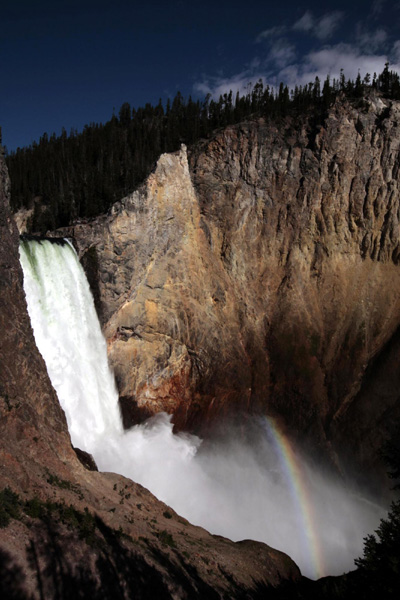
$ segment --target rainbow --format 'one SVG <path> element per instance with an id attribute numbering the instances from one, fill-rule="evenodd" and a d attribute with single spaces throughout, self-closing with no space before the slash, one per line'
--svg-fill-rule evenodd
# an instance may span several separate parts
<path id="1" fill-rule="evenodd" d="M 323 563 L 322 552 L 319 544 L 319 540 L 316 531 L 314 515 L 313 504 L 307 489 L 307 481 L 305 473 L 298 458 L 295 453 L 289 441 L 279 429 L 274 419 L 270 417 L 265 417 L 266 428 L 276 453 L 282 469 L 289 485 L 292 498 L 298 512 L 299 525 L 304 535 L 304 541 L 305 551 L 309 556 L 316 579 L 325 575 Z"/>

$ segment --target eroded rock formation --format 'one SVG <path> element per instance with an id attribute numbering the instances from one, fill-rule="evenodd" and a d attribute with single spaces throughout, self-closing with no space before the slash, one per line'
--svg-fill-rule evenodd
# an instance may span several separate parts
<path id="1" fill-rule="evenodd" d="M 277 585 L 284 579 L 298 580 L 300 575 L 296 565 L 285 555 L 257 542 L 246 541 L 235 544 L 191 525 L 142 487 L 116 474 L 95 472 L 85 456 L 80 460 L 71 445 L 64 414 L 49 380 L 44 363 L 35 345 L 22 287 L 22 274 L 18 257 L 18 233 L 10 212 L 8 200 L 9 183 L 2 154 L 0 156 L 0 596 L 6 598 L 31 599 L 48 598 L 204 598 L 261 597 L 270 585 Z"/>
<path id="2" fill-rule="evenodd" d="M 364 467 L 375 463 L 377 450 L 399 414 L 397 375 L 400 277 L 399 194 L 400 104 L 371 94 L 356 105 L 340 97 L 328 113 L 322 126 L 315 127 L 312 117 L 296 121 L 288 119 L 276 125 L 260 120 L 228 128 L 192 148 L 188 159 L 185 148 L 175 155 L 162 155 L 155 170 L 141 189 L 114 205 L 110 214 L 61 232 L 73 236 L 90 279 L 109 345 L 109 356 L 116 375 L 127 426 L 162 409 L 173 413 L 179 427 L 197 428 L 232 410 L 259 411 L 277 416 L 292 432 L 317 444 L 335 461 L 346 446 Z"/>

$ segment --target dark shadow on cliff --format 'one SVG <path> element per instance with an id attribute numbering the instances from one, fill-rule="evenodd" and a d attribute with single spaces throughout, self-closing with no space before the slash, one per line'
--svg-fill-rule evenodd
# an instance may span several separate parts
<path id="1" fill-rule="evenodd" d="M 221 582 L 221 587 L 227 589 L 224 593 L 213 588 L 198 571 L 196 566 L 176 555 L 173 548 L 161 548 L 148 540 L 142 540 L 137 551 L 132 549 L 133 541 L 124 539 L 121 533 L 110 528 L 100 519 L 96 517 L 96 536 L 85 540 L 78 536 L 75 531 L 67 530 L 51 519 L 44 518 L 31 528 L 31 539 L 26 548 L 26 561 L 28 569 L 23 568 L 7 553 L 0 549 L 0 597 L 9 600 L 78 600 L 82 599 L 101 600 L 156 600 L 169 600 L 174 597 L 186 598 L 190 600 L 261 600 L 267 598 L 302 598 L 302 595 L 290 595 L 296 588 L 283 588 L 281 592 L 262 582 L 255 583 L 250 589 L 242 587 L 236 580 L 235 576 L 220 567 L 215 575 Z M 25 586 L 27 579 L 24 570 L 34 578 L 34 589 L 27 593 Z M 25 562 L 21 556 L 21 563 Z"/>
<path id="2" fill-rule="evenodd" d="M 82 557 L 81 564 L 72 564 L 66 557 L 66 549 L 76 547 L 76 542 L 72 536 L 61 536 L 49 522 L 44 525 L 44 534 L 39 541 L 31 541 L 27 549 L 27 557 L 29 566 L 36 578 L 36 590 L 40 600 L 45 600 L 49 598 L 72 599 L 86 598 L 101 599 L 101 589 L 95 576 L 87 567 L 86 556 Z"/>
<path id="3" fill-rule="evenodd" d="M 102 577 L 102 581 L 112 598 L 137 598 L 150 600 L 154 598 L 169 599 L 171 595 L 161 572 L 148 564 L 142 556 L 133 553 L 122 544 L 118 533 L 107 526 L 98 518 L 96 524 L 107 545 L 107 551 L 101 553 L 96 563 L 96 568 Z M 164 553 L 159 555 L 149 547 L 149 555 L 154 558 L 157 566 L 164 567 L 169 576 L 177 583 L 181 584 L 182 572 L 180 571 L 177 578 L 171 576 L 174 566 Z"/>
<path id="4" fill-rule="evenodd" d="M 10 600 L 31 600 L 32 596 L 26 594 L 24 587 L 24 583 L 26 578 L 22 568 L 14 561 L 10 554 L 0 549 L 0 598 Z"/>
<path id="5" fill-rule="evenodd" d="M 42 600 L 54 599 L 71 600 L 87 599 L 96 600 L 126 600 L 132 598 L 143 600 L 170 600 L 174 591 L 180 588 L 180 597 L 191 599 L 217 600 L 222 596 L 202 580 L 194 566 L 186 562 L 180 567 L 169 558 L 168 554 L 149 546 L 150 555 L 160 568 L 166 572 L 175 590 L 169 589 L 160 572 L 148 564 L 143 557 L 129 550 L 120 542 L 118 534 L 99 520 L 99 526 L 107 544 L 98 554 L 97 559 L 93 557 L 93 548 L 88 547 L 81 558 L 81 563 L 74 566 L 66 556 L 66 550 L 73 542 L 71 538 L 62 536 L 50 522 L 45 524 L 45 534 L 39 542 L 31 541 L 27 549 L 28 564 L 36 579 L 35 596 L 26 592 L 24 585 L 26 578 L 22 569 L 7 552 L 0 550 L 0 597 L 9 600 L 33 600 L 36 596 Z M 261 582 L 255 583 L 251 590 L 240 588 L 232 575 L 222 570 L 221 575 L 231 583 L 231 590 L 222 597 L 226 599 L 245 600 L 304 600 L 356 598 L 368 598 L 360 589 L 356 580 L 349 590 L 347 576 L 326 578 L 317 582 L 310 581 L 305 578 L 299 583 L 285 582 L 277 589 Z M 90 571 L 90 562 L 94 558 L 95 568 Z"/>
<path id="6" fill-rule="evenodd" d="M 371 488 L 376 491 L 376 479 L 373 475 L 377 472 L 380 482 L 385 486 L 386 478 L 386 470 L 380 454 L 382 440 L 390 440 L 397 434 L 400 415 L 399 391 L 400 387 L 400 371 L 398 367 L 400 355 L 400 327 L 398 327 L 391 337 L 371 360 L 364 373 L 360 388 L 344 416 L 330 424 L 329 436 L 338 438 L 339 442 L 337 451 L 347 466 L 347 456 L 357 456 L 367 444 L 375 452 L 371 452 L 371 468 L 356 472 L 350 470 L 350 475 L 366 489 Z M 388 406 L 382 414 L 378 414 L 378 408 L 384 405 Z M 376 436 L 376 430 L 382 434 Z"/>
<path id="7" fill-rule="evenodd" d="M 83 254 L 80 258 L 81 263 L 85 272 L 93 297 L 94 302 L 99 321 L 104 325 L 104 317 L 101 299 L 100 286 L 99 282 L 100 278 L 99 271 L 99 260 L 95 246 L 90 246 Z"/>
<path id="8" fill-rule="evenodd" d="M 190 598 L 217 600 L 221 597 L 216 591 L 201 578 L 195 566 L 185 561 L 181 563 L 182 566 L 173 563 L 165 553 L 161 552 L 157 549 L 154 549 L 152 553 L 158 564 L 162 565 L 166 569 L 173 580 L 178 581 L 187 597 Z"/>
<path id="9" fill-rule="evenodd" d="M 43 525 L 34 542 L 32 539 L 27 549 L 27 557 L 30 568 L 36 577 L 36 591 L 41 600 L 46 600 L 50 598 L 70 600 L 80 599 L 103 600 L 110 597 L 114 600 L 131 598 L 149 600 L 156 598 L 167 599 L 171 597 L 161 573 L 155 568 L 148 564 L 142 555 L 131 550 L 120 539 L 121 535 L 108 527 L 97 517 L 95 535 L 91 535 L 84 539 L 73 531 L 67 533 L 59 528 L 52 520 L 44 520 Z"/>
<path id="10" fill-rule="evenodd" d="M 98 517 L 94 517 L 95 527 L 85 538 L 81 531 L 65 525 L 61 518 L 57 519 L 44 516 L 29 525 L 31 538 L 26 548 L 26 557 L 21 556 L 21 567 L 8 552 L 0 550 L 0 597 L 9 600 L 31 600 L 38 598 L 42 600 L 76 600 L 89 598 L 93 600 L 131 600 L 170 600 L 173 596 L 196 600 L 216 600 L 220 599 L 257 600 L 265 597 L 272 590 L 265 584 L 257 584 L 251 589 L 245 589 L 240 586 L 233 575 L 223 570 L 216 574 L 224 589 L 228 582 L 228 592 L 219 592 L 210 585 L 193 564 L 184 560 L 173 548 L 160 546 L 158 542 L 143 538 L 139 543 L 110 528 Z M 30 575 L 34 583 L 29 587 Z"/>

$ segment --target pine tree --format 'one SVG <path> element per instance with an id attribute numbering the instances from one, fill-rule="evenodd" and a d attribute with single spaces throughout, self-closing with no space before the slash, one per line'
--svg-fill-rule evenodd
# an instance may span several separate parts
<path id="1" fill-rule="evenodd" d="M 277 91 L 264 85 L 261 79 L 253 86 L 249 83 L 243 93 L 237 92 L 234 103 L 232 91 L 225 93 L 216 101 L 209 93 L 203 101 L 186 100 L 179 91 L 172 102 L 168 99 L 164 110 L 161 99 L 155 107 L 148 103 L 143 107 L 134 110 L 126 101 L 121 107 L 117 117 L 114 112 L 108 123 L 86 125 L 81 133 L 71 129 L 69 136 L 64 127 L 60 136 L 44 133 L 38 141 L 25 148 L 19 148 L 6 157 L 11 180 L 11 204 L 14 211 L 21 207 L 34 207 L 34 199 L 40 197 L 47 207 L 55 226 L 66 225 L 77 217 L 91 217 L 106 211 L 114 201 L 129 193 L 143 181 L 161 152 L 176 151 L 182 141 L 190 145 L 200 138 L 209 136 L 214 129 L 250 118 L 281 119 L 287 115 L 298 116 L 306 115 L 312 128 L 316 130 L 321 124 L 327 110 L 339 92 L 350 98 L 361 96 L 370 85 L 370 74 L 366 75 L 362 82 L 359 74 L 355 82 L 345 79 L 343 69 L 338 80 L 326 78 L 322 91 L 318 76 L 313 83 L 290 90 L 282 82 Z M 387 62 L 382 74 L 373 76 L 372 86 L 390 98 L 400 99 L 400 82 L 398 74 L 390 70 Z"/>
<path id="2" fill-rule="evenodd" d="M 382 519 L 376 532 L 367 536 L 365 540 L 363 556 L 354 561 L 359 570 L 364 591 L 360 598 L 372 598 L 380 597 L 389 598 L 398 598 L 400 590 L 400 499 L 392 503 L 387 519 Z M 389 467 L 389 476 L 393 479 L 400 480 L 400 428 L 397 428 L 397 434 L 392 441 L 385 446 L 383 456 Z M 393 489 L 400 490 L 400 485 L 398 481 Z"/>

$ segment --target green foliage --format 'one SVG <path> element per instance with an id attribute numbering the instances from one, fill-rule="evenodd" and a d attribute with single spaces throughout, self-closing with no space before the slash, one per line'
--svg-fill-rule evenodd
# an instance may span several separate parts
<path id="1" fill-rule="evenodd" d="M 369 73 L 362 81 L 359 75 L 355 81 L 346 80 L 342 71 L 339 80 L 327 78 L 322 86 L 318 76 L 312 83 L 290 90 L 282 82 L 276 91 L 259 80 L 253 87 L 249 82 L 246 92 L 233 98 L 232 92 L 222 94 L 217 101 L 209 95 L 202 101 L 184 98 L 179 91 L 172 101 L 168 100 L 165 109 L 161 101 L 155 107 L 148 103 L 136 110 L 126 103 L 121 106 L 119 113 L 104 124 L 87 124 L 80 134 L 74 129 L 68 134 L 64 128 L 59 136 L 44 133 L 40 140 L 25 148 L 19 148 L 6 158 L 11 180 L 11 203 L 14 210 L 24 207 L 33 209 L 33 231 L 43 231 L 66 225 L 75 220 L 90 218 L 108 210 L 113 203 L 133 191 L 146 178 L 160 154 L 177 150 L 182 142 L 190 145 L 201 138 L 208 137 L 215 129 L 256 117 L 277 120 L 287 116 L 312 115 L 315 130 L 322 122 L 325 112 L 340 93 L 352 98 L 361 98 L 366 88 L 373 87 L 389 98 L 400 99 L 400 83 L 398 74 L 390 70 L 387 62 L 382 73 L 371 81 Z"/>
<path id="2" fill-rule="evenodd" d="M 83 513 L 77 513 L 78 523 L 79 523 L 78 528 L 80 537 L 85 540 L 87 544 L 91 545 L 95 545 L 96 541 L 96 532 L 95 534 L 96 524 L 95 519 L 93 515 L 89 512 L 86 506 Z"/>
<path id="3" fill-rule="evenodd" d="M 47 482 L 51 485 L 57 486 L 58 487 L 62 489 L 72 489 L 73 485 L 70 481 L 60 479 L 58 476 L 53 474 L 49 473 L 47 480 Z"/>
<path id="4" fill-rule="evenodd" d="M 81 540 L 84 540 L 86 544 L 93 547 L 102 548 L 106 542 L 104 539 L 98 517 L 92 514 L 86 506 L 83 511 L 77 510 L 73 505 L 68 505 L 63 502 L 44 501 L 35 496 L 23 502 L 19 495 L 6 486 L 0 493 L 0 528 L 7 527 L 12 519 L 16 519 L 23 522 L 29 526 L 31 523 L 30 519 L 45 521 L 46 522 L 50 520 L 54 523 L 59 523 L 76 532 Z M 124 533 L 120 526 L 119 530 L 113 530 L 117 537 L 121 537 L 132 542 L 132 538 Z M 167 536 L 164 543 L 169 545 L 173 545 L 172 535 L 170 541 Z"/>
<path id="5" fill-rule="evenodd" d="M 359 570 L 360 580 L 359 586 L 362 592 L 361 598 L 374 598 L 378 596 L 388 598 L 397 598 L 400 590 L 400 499 L 392 503 L 387 519 L 382 519 L 378 528 L 374 534 L 368 535 L 365 539 L 363 556 L 354 561 Z M 391 441 L 385 445 L 382 455 L 389 467 L 389 476 L 394 479 L 400 479 L 400 428 L 396 428 L 396 432 Z M 399 490 L 400 486 L 398 482 L 393 488 Z"/>
<path id="6" fill-rule="evenodd" d="M 80 499 L 83 499 L 83 494 L 78 485 L 74 484 L 70 481 L 61 479 L 56 475 L 48 472 L 47 482 L 51 485 L 58 487 L 58 488 L 71 491 L 78 495 Z"/>
<path id="7" fill-rule="evenodd" d="M 17 519 L 20 517 L 19 502 L 19 496 L 8 487 L 5 487 L 0 493 L 0 529 L 8 526 L 11 519 Z"/>
<path id="8" fill-rule="evenodd" d="M 25 504 L 24 512 L 32 518 L 42 518 L 46 515 L 47 511 L 45 504 L 35 495 L 32 499 L 28 500 Z"/>
<path id="9" fill-rule="evenodd" d="M 398 433 L 397 436 L 393 436 L 393 438 L 387 443 L 385 445 L 382 451 L 382 456 L 389 468 L 388 474 L 390 478 L 397 481 L 393 487 L 394 490 L 400 490 L 400 433 Z M 398 430 L 400 430 L 400 423 L 398 426 Z"/>
<path id="10" fill-rule="evenodd" d="M 163 516 L 168 519 L 172 519 L 173 516 L 170 511 L 167 510 L 163 512 Z"/>
<path id="11" fill-rule="evenodd" d="M 375 593 L 386 598 L 398 597 L 400 589 L 400 501 L 393 502 L 387 519 L 382 519 L 379 527 L 376 532 L 376 535 L 370 535 L 365 538 L 364 552 L 363 557 L 357 559 L 355 562 L 360 571 L 361 581 L 365 581 L 366 589 L 368 589 L 368 597 Z"/>
<path id="12" fill-rule="evenodd" d="M 8 526 L 10 522 L 10 517 L 7 512 L 2 508 L 4 507 L 0 507 L 0 528 L 4 528 Z"/>
<path id="13" fill-rule="evenodd" d="M 165 530 L 163 530 L 157 534 L 157 536 L 160 541 L 164 546 L 168 546 L 174 548 L 176 547 L 176 544 L 171 534 Z"/>

